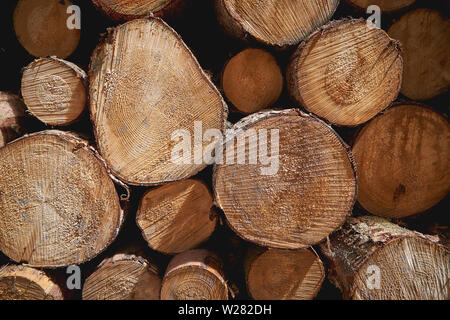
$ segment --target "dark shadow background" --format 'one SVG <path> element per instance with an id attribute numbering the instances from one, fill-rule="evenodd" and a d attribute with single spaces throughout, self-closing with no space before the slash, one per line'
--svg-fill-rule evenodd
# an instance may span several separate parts
<path id="1" fill-rule="evenodd" d="M 201 66 L 213 74 L 213 80 L 220 90 L 219 75 L 224 65 L 230 57 L 248 46 L 261 47 L 255 43 L 246 43 L 230 38 L 223 33 L 216 20 L 213 10 L 212 0 L 186 0 L 190 3 L 179 20 L 167 22 L 178 32 L 200 62 Z M 0 6 L 0 91 L 9 91 L 20 95 L 21 70 L 34 59 L 22 47 L 16 38 L 13 28 L 12 17 L 17 0 L 2 0 Z M 224 260 L 225 270 L 229 283 L 236 291 L 238 299 L 249 299 L 245 286 L 242 261 L 249 244 L 238 237 L 222 222 L 208 242 L 202 246 L 210 249 L 219 254 Z M 113 254 L 119 248 L 130 243 L 138 244 L 152 260 L 159 264 L 163 273 L 171 257 L 160 254 L 148 249 L 135 222 L 135 215 L 139 201 L 147 188 L 133 187 L 129 213 L 125 224 L 116 241 L 103 253 L 91 261 L 82 265 L 83 278 L 87 277 L 104 258 Z M 95 9 L 90 0 L 73 0 L 72 2 L 80 6 L 82 14 L 81 40 L 77 49 L 67 60 L 75 63 L 87 71 L 91 54 L 102 35 L 108 28 L 117 25 Z M 423 214 L 397 222 L 425 233 L 433 232 L 433 227 L 436 222 L 448 228 L 449 222 L 448 213 L 449 201 L 448 197 L 439 204 Z M 422 6 L 438 10 L 448 18 L 450 7 L 449 1 L 439 0 L 434 1 L 419 0 L 411 7 L 394 14 L 382 14 L 382 29 L 387 30 L 393 22 L 398 19 L 406 12 Z M 368 17 L 365 12 L 355 9 L 342 0 L 333 19 L 345 17 Z M 424 103 L 439 111 L 447 116 L 449 109 L 449 91 L 442 95 Z M 342 299 L 341 293 L 326 279 L 316 299 Z M 80 122 L 62 129 L 82 132 L 92 137 L 92 128 L 86 111 Z M 294 48 L 283 51 L 268 48 L 276 57 L 281 67 L 285 70 L 288 60 Z M 290 99 L 285 89 L 279 100 L 275 103 L 274 107 L 282 108 L 297 107 Z M 346 128 L 334 127 L 349 145 L 358 128 Z M 211 185 L 212 168 L 208 167 L 196 176 Z M 27 130 L 31 132 L 43 130 L 47 127 L 37 120 L 31 120 Z M 242 116 L 230 105 L 230 122 L 238 121 Z M 65 269 L 51 271 L 55 277 L 64 281 Z M 81 298 L 81 291 L 73 291 L 68 298 L 77 299 Z M 365 214 L 364 210 L 357 204 L 354 211 L 354 215 Z M 10 261 L 0 252 L 0 264 Z M 409 99 L 399 95 L 398 101 Z M 222 212 L 220 220 L 224 221 Z"/>

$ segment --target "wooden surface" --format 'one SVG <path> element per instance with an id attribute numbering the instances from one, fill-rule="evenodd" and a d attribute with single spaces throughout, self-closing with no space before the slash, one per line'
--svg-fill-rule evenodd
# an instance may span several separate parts
<path id="1" fill-rule="evenodd" d="M 181 164 L 173 162 L 172 152 L 177 142 L 171 139 L 174 132 L 185 129 L 194 137 L 194 121 L 201 121 L 203 130 L 210 129 L 224 130 L 227 109 L 226 105 L 218 91 L 205 74 L 192 54 L 175 31 L 160 19 L 152 18 L 134 20 L 118 27 L 109 33 L 104 42 L 97 47 L 93 54 L 90 69 L 90 109 L 98 146 L 100 152 L 115 175 L 125 182 L 134 185 L 155 185 L 187 178 L 195 174 L 205 167 L 205 163 L 195 164 L 194 154 L 184 154 Z M 210 144 L 202 141 L 202 146 L 206 147 Z"/>
<path id="2" fill-rule="evenodd" d="M 144 258 L 128 254 L 117 254 L 112 257 L 104 260 L 95 272 L 87 278 L 83 286 L 83 300 L 158 300 L 160 294 L 161 280 L 157 272 L 157 268 Z"/>
<path id="3" fill-rule="evenodd" d="M 0 300 L 63 300 L 63 296 L 60 287 L 42 271 L 25 266 L 19 265 L 0 266 Z"/>
<path id="4" fill-rule="evenodd" d="M 350 218 L 341 230 L 331 236 L 329 241 L 321 244 L 321 250 L 330 262 L 332 272 L 331 277 L 344 293 L 344 298 L 359 300 L 408 300 L 412 299 L 423 300 L 447 300 L 449 296 L 448 276 L 449 270 L 450 253 L 448 249 L 438 244 L 438 237 L 425 236 L 417 232 L 410 231 L 379 217 L 371 216 L 356 218 Z"/>
<path id="5" fill-rule="evenodd" d="M 312 1 L 290 0 L 269 0 L 262 2 L 257 2 L 250 0 L 215 0 L 216 4 L 216 11 L 219 21 L 226 31 L 236 37 L 245 38 L 249 36 L 266 45 L 282 47 L 289 46 L 297 44 L 312 32 L 330 19 L 339 4 L 339 0 Z"/>
<path id="6" fill-rule="evenodd" d="M 80 40 L 80 29 L 68 29 L 67 24 L 68 16 L 67 11 L 68 7 L 72 5 L 71 1 L 67 0 L 62 1 L 58 0 L 19 0 L 14 13 L 14 28 L 18 39 L 22 46 L 32 55 L 38 57 L 56 56 L 63 59 L 71 55 L 77 47 Z"/>
<path id="7" fill-rule="evenodd" d="M 268 167 L 260 162 L 253 164 L 247 159 L 245 165 L 235 163 L 231 164 L 216 165 L 214 176 L 214 188 L 217 205 L 223 210 L 231 228 L 246 240 L 265 246 L 288 249 L 304 248 L 317 243 L 323 239 L 330 233 L 341 226 L 352 210 L 356 195 L 356 175 L 351 157 L 346 146 L 334 131 L 321 120 L 294 109 L 279 111 L 268 111 L 250 115 L 234 125 L 237 138 L 231 141 L 242 139 L 246 135 L 255 138 L 260 130 L 268 130 L 268 136 L 273 134 L 271 130 L 279 130 L 279 149 L 275 151 L 279 159 L 279 169 L 271 174 L 261 174 L 261 168 Z M 247 155 L 255 152 L 255 148 L 271 151 L 274 143 L 271 136 L 265 141 L 259 140 L 260 146 L 246 144 Z M 234 142 L 234 146 L 230 147 L 238 154 L 238 142 Z"/>
<path id="8" fill-rule="evenodd" d="M 258 247 L 250 249 L 245 260 L 247 289 L 252 297 L 257 300 L 311 300 L 316 296 L 325 278 L 325 272 L 323 264 L 318 255 L 311 249 L 290 250 L 268 249 L 263 249 Z"/>
<path id="9" fill-rule="evenodd" d="M 333 21 L 324 26 L 299 46 L 293 55 L 287 71 L 287 80 L 289 92 L 299 105 L 335 125 L 356 126 L 367 121 L 389 106 L 399 93 L 402 80 L 402 72 L 403 64 L 401 55 L 400 44 L 395 40 L 390 38 L 384 31 L 374 28 L 370 29 L 365 20 L 346 20 Z"/>
<path id="10" fill-rule="evenodd" d="M 242 51 L 235 56 L 225 65 L 221 80 L 222 88 L 227 99 L 240 111 L 247 114 L 255 112 L 271 107 L 278 99 L 281 95 L 284 83 L 284 79 L 279 66 L 275 58 L 267 51 L 260 49 L 249 48 Z"/>
<path id="11" fill-rule="evenodd" d="M 0 250 L 16 262 L 23 262 L 36 267 L 58 267 L 81 263 L 93 258 L 106 248 L 118 234 L 123 218 L 117 193 L 106 169 L 99 157 L 84 141 L 72 135 L 59 131 L 46 131 L 21 138 L 0 149 L 0 212 Z"/>
<path id="12" fill-rule="evenodd" d="M 161 300 L 228 300 L 228 290 L 224 277 L 223 279 L 222 263 L 217 256 L 206 250 L 200 249 L 187 251 L 176 256 L 172 259 L 168 266 L 162 282 L 161 295 Z"/>
<path id="13" fill-rule="evenodd" d="M 450 152 L 450 126 L 447 119 L 438 113 L 424 106 L 403 104 L 393 107 L 367 124 L 361 131 L 357 137 L 353 147 L 353 152 L 356 163 L 359 190 L 358 201 L 368 211 L 377 215 L 394 218 L 400 218 L 420 213 L 434 206 L 447 195 L 450 185 L 450 170 L 449 166 Z"/>
<path id="14" fill-rule="evenodd" d="M 59 126 L 71 124 L 78 119 L 87 106 L 87 77 L 84 71 L 72 63 L 53 57 L 39 58 L 26 67 L 23 72 L 21 92 L 28 109 L 33 115 L 46 124 L 50 125 Z"/>
<path id="15" fill-rule="evenodd" d="M 215 230 L 217 219 L 212 209 L 213 203 L 213 198 L 207 186 L 202 182 L 198 180 L 189 179 L 183 181 L 170 183 L 156 189 L 152 189 L 146 193 L 141 201 L 137 214 L 136 221 L 140 229 L 149 246 L 155 250 L 168 254 L 174 254 L 183 252 L 195 248 L 207 240 Z"/>
<path id="16" fill-rule="evenodd" d="M 410 99 L 419 100 L 428 100 L 447 91 L 450 85 L 450 35 L 448 31 L 450 28 L 450 21 L 439 12 L 435 10 L 425 9 L 419 9 L 408 13 L 403 16 L 390 27 L 388 32 L 390 36 L 401 41 L 404 54 L 404 71 L 403 82 L 401 92 Z"/>

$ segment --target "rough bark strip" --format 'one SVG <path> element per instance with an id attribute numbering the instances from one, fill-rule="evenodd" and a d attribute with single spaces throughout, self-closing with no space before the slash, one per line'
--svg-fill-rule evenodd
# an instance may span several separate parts
<path id="1" fill-rule="evenodd" d="M 439 237 L 428 236 L 402 228 L 383 218 L 372 216 L 366 216 L 357 218 L 349 218 L 347 222 L 342 229 L 332 235 L 329 240 L 321 244 L 321 250 L 330 263 L 331 271 L 330 279 L 342 290 L 345 299 L 366 300 L 400 300 L 449 299 L 448 275 L 450 270 L 450 254 L 448 249 L 438 243 Z"/>

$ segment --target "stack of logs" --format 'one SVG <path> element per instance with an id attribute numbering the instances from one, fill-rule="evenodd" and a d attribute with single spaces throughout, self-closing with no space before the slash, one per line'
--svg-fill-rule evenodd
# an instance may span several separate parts
<path id="1" fill-rule="evenodd" d="M 449 299 L 450 254 L 445 237 L 427 235 L 408 229 L 404 219 L 428 211 L 446 198 L 450 185 L 450 127 L 446 116 L 423 103 L 448 92 L 450 65 L 449 20 L 432 9 L 409 9 L 415 1 L 355 0 L 337 1 L 268 0 L 257 4 L 251 0 L 215 0 L 215 15 L 225 33 L 248 43 L 248 47 L 231 57 L 218 78 L 205 71 L 178 33 L 165 22 L 182 16 L 188 1 L 130 1 L 92 0 L 96 7 L 118 24 L 109 30 L 92 53 L 88 73 L 66 59 L 77 47 L 81 31 L 66 28 L 67 8 L 72 5 L 68 0 L 19 0 L 14 13 L 14 29 L 21 45 L 36 59 L 22 69 L 21 96 L 0 91 L 0 252 L 0 299 L 70 299 L 66 283 L 54 274 L 68 266 L 95 263 L 96 268 L 83 275 L 82 299 L 229 299 L 237 293 L 229 269 L 242 270 L 248 295 L 255 299 L 314 299 L 327 278 L 340 289 L 345 299 Z M 401 16 L 386 32 L 370 25 L 363 19 L 330 20 L 338 7 L 351 5 L 362 16 L 369 2 L 390 13 L 400 10 Z M 229 229 L 231 239 L 226 252 L 212 252 L 210 245 L 219 229 Z M 135 225 L 132 237 L 145 239 L 137 246 L 126 240 L 114 247 L 125 224 Z M 87 106 L 93 133 L 92 137 L 72 129 L 74 123 L 86 127 Z M 25 124 L 30 117 L 38 118 L 47 129 L 34 132 Z M 276 56 L 291 53 L 284 72 Z M 154 258 L 156 252 L 171 260 L 167 265 Z M 230 123 L 229 113 L 240 114 L 238 122 Z M 290 104 L 276 105 L 285 94 Z M 139 201 L 135 207 L 129 198 Z"/>

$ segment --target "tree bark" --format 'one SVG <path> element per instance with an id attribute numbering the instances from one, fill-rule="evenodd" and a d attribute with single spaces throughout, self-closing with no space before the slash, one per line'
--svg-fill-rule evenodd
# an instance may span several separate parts
<path id="1" fill-rule="evenodd" d="M 418 100 L 428 100 L 441 94 L 447 91 L 450 85 L 450 78 L 448 75 L 450 71 L 450 36 L 448 32 L 450 28 L 450 21 L 442 16 L 440 12 L 429 9 L 419 9 L 406 14 L 391 26 L 388 32 L 391 37 L 401 41 L 404 52 L 404 73 L 401 93 L 411 99 Z"/>
<path id="2" fill-rule="evenodd" d="M 84 110 L 87 104 L 87 77 L 84 71 L 74 64 L 55 57 L 41 58 L 34 61 L 24 69 L 22 80 L 22 95 L 29 111 L 38 119 L 48 125 L 61 126 L 70 124 L 77 120 Z"/>
<path id="3" fill-rule="evenodd" d="M 342 229 L 332 235 L 328 241 L 321 244 L 321 250 L 330 262 L 331 268 L 331 279 L 342 290 L 345 299 L 366 300 L 398 300 L 449 299 L 449 291 L 448 280 L 450 255 L 448 249 L 438 243 L 438 237 L 428 236 L 402 228 L 382 218 L 373 216 L 365 216 L 357 218 L 350 218 Z"/>
<path id="4" fill-rule="evenodd" d="M 52 279 L 47 276 L 45 272 L 25 266 L 19 265 L 9 265 L 0 267 L 0 300 L 63 300 L 63 295 L 60 288 Z"/>
<path id="5" fill-rule="evenodd" d="M 240 111 L 247 114 L 255 112 L 270 107 L 277 101 L 281 94 L 283 89 L 284 81 L 282 73 L 278 64 L 274 57 L 266 50 L 249 48 L 242 51 L 236 55 L 228 62 L 224 68 L 221 81 L 223 90 L 228 100 Z"/>
<path id="6" fill-rule="evenodd" d="M 204 249 L 198 249 L 185 252 L 174 257 L 169 264 L 162 282 L 161 297 L 162 300 L 228 300 L 228 288 L 223 275 L 222 267 L 222 263 L 216 255 Z"/>
<path id="7" fill-rule="evenodd" d="M 15 32 L 20 43 L 32 56 L 39 57 L 56 56 L 59 58 L 64 59 L 72 54 L 77 47 L 80 40 L 80 29 L 68 29 L 68 22 L 70 16 L 67 12 L 68 7 L 72 5 L 71 1 L 67 0 L 63 1 L 57 0 L 19 0 L 15 9 L 13 19 Z"/>
<path id="8" fill-rule="evenodd" d="M 161 284 L 161 280 L 158 274 L 158 267 L 144 258 L 130 254 L 119 253 L 102 261 L 95 272 L 88 277 L 85 282 L 83 288 L 83 300 L 159 300 Z"/>
<path id="9" fill-rule="evenodd" d="M 71 134 L 58 131 L 45 131 L 23 137 L 0 149 L 0 213 L 0 250 L 16 262 L 24 262 L 31 266 L 48 268 L 59 267 L 82 263 L 91 259 L 104 250 L 117 236 L 124 217 L 114 185 L 102 159 L 87 142 Z"/>
<path id="10" fill-rule="evenodd" d="M 227 138 L 226 149 L 223 164 L 216 164 L 213 181 L 217 205 L 224 210 L 229 226 L 239 235 L 247 240 L 263 246 L 285 249 L 296 249 L 308 247 L 317 243 L 343 224 L 347 216 L 351 213 L 356 197 L 356 175 L 350 150 L 338 135 L 321 120 L 295 109 L 278 111 L 268 111 L 250 115 L 236 124 Z"/>
<path id="11" fill-rule="evenodd" d="M 26 112 L 26 107 L 21 99 L 16 95 L 11 93 L 5 92 L 0 92 L 0 148 L 24 133 L 24 121 L 27 117 Z"/>
<path id="12" fill-rule="evenodd" d="M 281 48 L 298 44 L 312 32 L 328 21 L 334 13 L 340 0 L 311 1 L 307 2 L 299 0 L 271 0 L 256 4 L 253 0 L 215 0 L 216 14 L 219 22 L 223 27 L 226 32 L 233 36 L 243 39 L 253 39 L 266 45 L 280 47 Z"/>
<path id="13" fill-rule="evenodd" d="M 115 175 L 125 182 L 134 185 L 157 185 L 190 177 L 206 167 L 207 163 L 197 157 L 211 142 L 202 141 L 201 135 L 209 128 L 224 132 L 227 113 L 227 107 L 220 94 L 200 67 L 197 61 L 178 35 L 162 20 L 155 18 L 133 20 L 110 31 L 104 42 L 97 47 L 92 56 L 90 71 L 90 108 L 99 150 Z M 182 143 L 192 147 L 175 154 L 181 136 Z M 195 124 L 200 124 L 202 132 L 194 133 Z M 191 145 L 193 135 L 199 144 Z"/>
<path id="14" fill-rule="evenodd" d="M 209 238 L 215 229 L 217 220 L 215 214 L 212 210 L 213 202 L 212 196 L 207 186 L 202 182 L 198 180 L 189 179 L 183 181 L 171 183 L 147 192 L 141 201 L 137 214 L 136 220 L 137 224 L 142 231 L 143 237 L 151 248 L 166 254 L 177 254 L 195 248 Z"/>
<path id="15" fill-rule="evenodd" d="M 357 136 L 353 146 L 353 152 L 357 167 L 359 192 L 358 201 L 365 209 L 376 215 L 393 218 L 401 218 L 420 213 L 434 206 L 447 195 L 450 185 L 450 174 L 448 168 L 450 133 L 450 124 L 446 118 L 432 109 L 417 104 L 400 104 L 393 107 L 367 124 Z"/>
<path id="16" fill-rule="evenodd" d="M 260 247 L 254 247 L 249 250 L 245 262 L 245 269 L 247 288 L 250 296 L 257 300 L 311 300 L 316 296 L 322 285 L 325 275 L 323 263 L 313 249 L 286 250 L 272 249 L 267 249 Z"/>
<path id="17" fill-rule="evenodd" d="M 287 83 L 290 94 L 298 104 L 332 124 L 347 126 L 356 126 L 369 120 L 386 108 L 395 100 L 401 87 L 403 62 L 399 43 L 391 38 L 382 30 L 368 27 L 365 19 L 345 19 L 331 22 L 312 34 L 308 39 L 301 44 L 293 55 L 287 70 Z"/>

